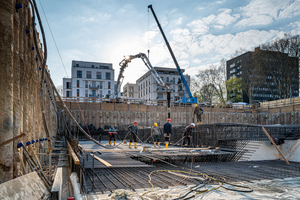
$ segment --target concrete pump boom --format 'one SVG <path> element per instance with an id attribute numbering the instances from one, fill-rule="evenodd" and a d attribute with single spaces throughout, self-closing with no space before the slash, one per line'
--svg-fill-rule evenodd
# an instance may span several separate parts
<path id="1" fill-rule="evenodd" d="M 156 83 L 162 87 L 167 89 L 167 93 L 168 109 L 168 116 L 170 119 L 170 96 L 171 88 L 167 85 L 165 83 L 158 74 L 154 68 L 151 64 L 149 60 L 146 55 L 147 54 L 142 53 L 138 53 L 140 54 L 132 55 L 128 56 L 123 59 L 119 64 L 120 66 L 120 70 L 116 85 L 114 94 L 116 99 L 118 96 L 120 89 L 121 84 L 123 80 L 124 76 L 123 74 L 125 69 L 128 65 L 128 63 L 132 60 L 136 58 L 141 58 L 144 63 L 151 73 L 156 81 L 158 82 Z"/>

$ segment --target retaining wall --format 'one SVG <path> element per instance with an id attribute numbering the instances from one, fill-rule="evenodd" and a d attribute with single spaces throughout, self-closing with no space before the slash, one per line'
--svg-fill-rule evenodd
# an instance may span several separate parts
<path id="1" fill-rule="evenodd" d="M 46 138 L 42 117 L 41 100 L 41 88 L 40 84 L 42 75 L 42 59 L 37 57 L 37 50 L 42 51 L 40 42 L 38 40 L 38 46 L 34 46 L 33 31 L 30 6 L 27 0 L 0 0 L 0 70 L 1 68 L 0 78 L 0 143 L 6 141 L 23 133 L 27 134 L 23 139 L 19 139 L 6 145 L 0 147 L 0 183 L 13 179 L 21 175 L 20 168 L 20 162 L 22 158 L 22 151 L 17 148 L 17 144 L 22 141 L 25 142 L 42 138 Z M 49 83 L 49 77 L 45 76 L 43 98 L 46 122 L 51 136 L 56 135 L 56 118 L 55 107 L 56 102 L 54 102 L 52 87 Z M 22 9 L 16 10 L 16 3 L 22 4 Z M 35 145 L 36 152 L 39 152 L 40 145 Z"/>

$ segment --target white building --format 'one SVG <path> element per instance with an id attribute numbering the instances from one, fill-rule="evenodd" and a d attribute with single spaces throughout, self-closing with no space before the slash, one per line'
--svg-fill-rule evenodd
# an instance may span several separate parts
<path id="1" fill-rule="evenodd" d="M 137 84 L 131 83 L 127 83 L 123 88 L 123 98 L 138 98 L 138 88 Z"/>
<path id="2" fill-rule="evenodd" d="M 72 73 L 71 78 L 63 78 L 63 97 L 81 97 L 87 100 L 86 97 L 95 98 L 101 98 L 114 93 L 115 82 L 114 79 L 114 70 L 111 63 L 104 63 L 81 61 L 76 61 L 72 60 Z"/>
<path id="3" fill-rule="evenodd" d="M 158 85 L 155 79 L 151 73 L 150 70 L 143 75 L 136 81 L 136 85 L 138 92 L 137 98 L 139 98 L 147 100 L 163 101 L 167 101 L 167 90 Z M 179 73 L 176 68 L 172 68 L 154 67 L 154 68 L 166 84 L 170 86 L 172 90 L 171 91 L 171 102 L 175 102 L 183 98 L 184 96 L 183 91 L 185 91 L 185 97 L 188 97 L 187 91 L 185 89 Z M 190 76 L 188 75 L 184 75 L 185 79 L 188 85 L 189 87 L 190 85 Z M 186 70 L 182 69 L 182 73 Z M 124 91 L 124 86 L 123 88 L 123 93 Z"/>

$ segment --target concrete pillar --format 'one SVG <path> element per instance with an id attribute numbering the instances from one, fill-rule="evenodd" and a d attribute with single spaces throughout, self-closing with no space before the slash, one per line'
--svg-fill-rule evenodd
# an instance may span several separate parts
<path id="1" fill-rule="evenodd" d="M 13 24 L 13 17 L 15 5 L 13 0 L 2 0 L 0 3 L 0 53 L 1 62 L 0 60 L 0 69 L 2 69 L 0 75 L 0 93 L 3 95 L 0 95 L 0 142 L 3 142 L 13 137 L 13 80 L 13 56 L 14 48 L 13 41 L 14 37 Z M 11 143 L 4 146 L 0 147 L 0 178 L 1 182 L 4 182 L 13 179 L 13 146 Z"/>

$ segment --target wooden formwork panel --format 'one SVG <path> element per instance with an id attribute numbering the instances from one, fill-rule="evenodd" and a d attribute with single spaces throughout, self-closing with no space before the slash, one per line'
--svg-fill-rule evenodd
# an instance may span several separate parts
<path id="1" fill-rule="evenodd" d="M 104 111 L 110 111 L 114 110 L 114 104 L 112 103 L 101 103 L 100 105 L 100 109 Z"/>
<path id="2" fill-rule="evenodd" d="M 291 112 L 293 112 L 293 106 L 285 106 L 287 107 L 282 107 L 281 110 L 282 113 Z"/>
<path id="3" fill-rule="evenodd" d="M 133 104 L 129 104 L 128 106 L 128 110 L 131 111 L 139 111 L 139 109 L 138 105 Z"/>
<path id="4" fill-rule="evenodd" d="M 137 111 L 143 112 L 147 112 L 147 105 L 139 105 L 139 110 Z"/>
<path id="5" fill-rule="evenodd" d="M 127 111 L 128 109 L 128 104 L 115 104 L 115 111 Z"/>
<path id="6" fill-rule="evenodd" d="M 269 113 L 279 113 L 280 112 L 280 108 L 271 108 L 267 111 L 269 111 Z"/>
<path id="7" fill-rule="evenodd" d="M 300 105 L 295 105 L 294 107 L 294 111 L 300 111 Z"/>

